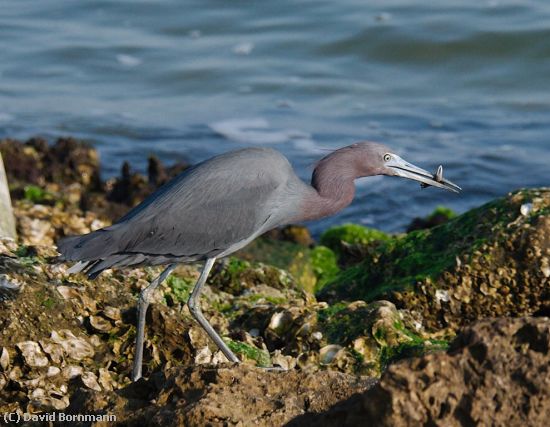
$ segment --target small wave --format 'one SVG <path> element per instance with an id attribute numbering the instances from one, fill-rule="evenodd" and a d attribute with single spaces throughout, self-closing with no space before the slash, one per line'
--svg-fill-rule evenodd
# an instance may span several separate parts
<path id="1" fill-rule="evenodd" d="M 252 51 L 254 48 L 254 44 L 250 42 L 244 42 L 238 44 L 233 47 L 233 53 L 240 55 L 249 55 Z"/>
<path id="2" fill-rule="evenodd" d="M 229 119 L 213 123 L 209 125 L 211 130 L 229 140 L 236 142 L 242 143 L 263 145 L 280 144 L 290 142 L 299 150 L 304 152 L 318 153 L 322 150 L 307 132 L 290 129 L 276 129 L 270 126 L 269 122 L 263 118 L 246 118 L 244 119 Z"/>
<path id="3" fill-rule="evenodd" d="M 10 114 L 6 113 L 0 112 L 0 122 L 8 122 L 13 120 L 14 118 L 14 116 Z"/>
<path id="4" fill-rule="evenodd" d="M 139 65 L 143 62 L 142 61 L 141 59 L 131 55 L 123 54 L 119 54 L 115 56 L 117 60 L 121 65 L 123 65 L 127 67 L 134 67 Z"/>

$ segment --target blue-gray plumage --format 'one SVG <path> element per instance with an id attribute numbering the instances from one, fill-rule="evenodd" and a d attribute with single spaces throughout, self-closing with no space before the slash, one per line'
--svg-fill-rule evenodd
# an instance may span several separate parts
<path id="1" fill-rule="evenodd" d="M 140 378 L 146 311 L 153 291 L 170 273 L 178 263 L 205 261 L 205 266 L 188 302 L 190 311 L 230 361 L 238 362 L 237 358 L 212 328 L 201 313 L 198 298 L 215 259 L 228 255 L 243 247 L 259 235 L 271 229 L 288 223 L 314 219 L 334 214 L 352 202 L 354 194 L 354 180 L 361 177 L 384 174 L 417 180 L 427 186 L 431 185 L 457 192 L 460 188 L 443 177 L 441 167 L 435 175 L 408 163 L 381 144 L 364 142 L 338 149 L 318 162 L 309 186 L 297 176 L 286 158 L 275 150 L 266 148 L 249 148 L 228 153 L 207 160 L 183 172 L 147 198 L 113 225 L 85 235 L 65 238 L 58 244 L 61 260 L 79 261 L 68 273 L 83 271 L 92 279 L 106 269 L 116 267 L 169 264 L 168 268 L 140 294 L 136 351 L 133 376 L 134 380 Z"/>
<path id="2" fill-rule="evenodd" d="M 141 264 L 154 265 L 172 262 L 190 262 L 212 257 L 219 257 L 235 251 L 242 247 L 257 235 L 285 223 L 288 218 L 299 215 L 299 192 L 307 187 L 294 173 L 287 159 L 275 150 L 263 148 L 250 148 L 215 157 L 183 172 L 129 212 L 113 225 L 84 236 L 70 237 L 61 241 L 59 248 L 65 260 L 76 260 L 93 263 L 86 272 L 93 278 L 106 268 Z"/>

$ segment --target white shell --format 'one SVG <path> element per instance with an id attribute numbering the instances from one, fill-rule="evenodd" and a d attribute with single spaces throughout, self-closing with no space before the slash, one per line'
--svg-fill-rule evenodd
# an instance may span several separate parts
<path id="1" fill-rule="evenodd" d="M 32 341 L 25 341 L 16 344 L 16 347 L 20 350 L 25 361 L 30 367 L 44 367 L 48 365 L 48 358 L 44 354 L 40 348 L 39 343 Z"/>
<path id="2" fill-rule="evenodd" d="M 520 208 L 520 213 L 524 216 L 528 216 L 530 212 L 531 212 L 533 208 L 533 204 L 531 203 L 524 203 L 526 204 L 522 204 Z"/>
<path id="3" fill-rule="evenodd" d="M 319 352 L 320 358 L 320 363 L 325 365 L 329 364 L 333 361 L 337 354 L 343 347 L 333 344 L 332 344 L 322 347 Z"/>

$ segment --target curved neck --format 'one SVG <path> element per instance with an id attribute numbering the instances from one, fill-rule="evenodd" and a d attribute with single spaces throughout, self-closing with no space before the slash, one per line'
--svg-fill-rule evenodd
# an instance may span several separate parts
<path id="1" fill-rule="evenodd" d="M 343 209 L 351 203 L 355 194 L 355 189 L 354 180 L 357 176 L 354 169 L 353 164 L 350 164 L 349 159 L 340 159 L 345 161 L 341 161 L 335 156 L 330 156 L 325 160 L 324 158 L 317 166 L 312 175 L 311 186 L 311 190 L 304 200 L 301 211 L 302 220 L 310 220 L 319 219 L 333 214 Z"/>

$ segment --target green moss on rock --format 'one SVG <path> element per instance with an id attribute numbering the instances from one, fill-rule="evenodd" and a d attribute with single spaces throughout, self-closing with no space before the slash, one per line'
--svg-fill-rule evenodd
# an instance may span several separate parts
<path id="1" fill-rule="evenodd" d="M 327 283 L 334 279 L 340 271 L 337 261 L 337 256 L 332 250 L 325 246 L 319 245 L 314 248 L 311 252 L 311 262 L 313 270 L 317 280 L 316 282 L 315 289 L 319 290 Z"/>
<path id="2" fill-rule="evenodd" d="M 345 362 L 355 364 L 353 371 L 358 373 L 372 375 L 379 375 L 388 364 L 406 357 L 423 354 L 430 351 L 446 349 L 446 340 L 435 340 L 415 330 L 413 323 L 403 321 L 408 316 L 396 309 L 395 305 L 387 301 L 378 301 L 368 304 L 361 301 L 350 303 L 340 302 L 318 311 L 318 327 L 323 334 L 329 346 L 341 346 L 343 352 L 337 356 L 336 364 L 343 364 L 341 358 L 351 355 L 353 360 Z"/>
<path id="3" fill-rule="evenodd" d="M 167 279 L 166 282 L 169 288 L 169 292 L 172 296 L 174 300 L 182 304 L 186 304 L 188 300 L 194 286 L 194 281 L 187 279 L 182 278 L 174 275 L 170 275 Z"/>
<path id="4" fill-rule="evenodd" d="M 390 236 L 379 230 L 374 229 L 355 224 L 348 223 L 343 225 L 332 227 L 327 230 L 321 235 L 320 244 L 328 247 L 337 253 L 339 253 L 341 248 L 342 242 L 347 244 L 356 245 L 365 245 L 375 241 L 383 241 L 388 240 Z"/>
<path id="5" fill-rule="evenodd" d="M 434 209 L 434 211 L 426 218 L 430 221 L 440 217 L 447 218 L 445 219 L 449 220 L 456 217 L 458 215 L 453 210 L 447 207 L 443 206 L 439 206 Z"/>
<path id="6" fill-rule="evenodd" d="M 550 290 L 541 285 L 546 279 L 549 271 L 548 263 L 550 222 L 546 213 L 550 202 L 550 191 L 546 189 L 519 191 L 471 210 L 439 226 L 425 230 L 417 230 L 404 235 L 389 238 L 366 254 L 362 262 L 339 273 L 334 280 L 318 292 L 318 298 L 329 301 L 362 299 L 368 301 L 381 298 L 388 299 L 401 306 L 419 308 L 428 319 L 430 327 L 461 326 L 467 319 L 474 320 L 481 312 L 487 315 L 531 313 L 548 303 Z M 473 299 L 481 302 L 472 308 Z M 529 212 L 527 206 L 533 206 Z"/>
<path id="7" fill-rule="evenodd" d="M 271 359 L 269 353 L 266 351 L 245 343 L 231 340 L 227 338 L 226 342 L 230 349 L 234 352 L 238 354 L 256 362 L 257 366 L 264 367 L 271 367 Z"/>

